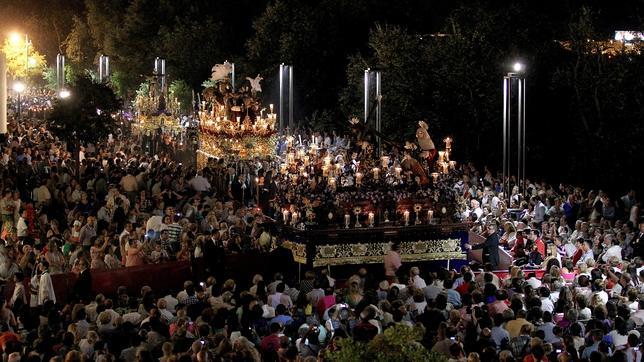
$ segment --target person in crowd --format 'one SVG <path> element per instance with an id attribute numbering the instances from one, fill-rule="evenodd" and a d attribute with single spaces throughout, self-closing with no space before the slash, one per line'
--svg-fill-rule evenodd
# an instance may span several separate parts
<path id="1" fill-rule="evenodd" d="M 120 135 L 111 142 L 84 144 L 83 161 L 78 165 L 64 142 L 53 137 L 45 121 L 10 122 L 6 143 L 2 143 L 0 211 L 3 223 L 0 251 L 0 272 L 8 299 L 0 308 L 0 346 L 7 360 L 191 361 L 228 360 L 325 360 L 325 354 L 342 352 L 341 337 L 376 345 L 389 337 L 389 328 L 414 328 L 419 340 L 408 342 L 411 347 L 438 351 L 452 361 L 580 361 L 610 360 L 642 361 L 638 334 L 643 325 L 644 233 L 637 196 L 583 191 L 583 187 L 526 180 L 521 192 L 514 183 L 507 191 L 492 171 L 469 164 L 457 165 L 428 185 L 416 182 L 415 167 L 397 175 L 396 169 L 419 153 L 410 149 L 403 153 L 384 147 L 389 159 L 385 168 L 362 135 L 315 135 L 305 131 L 281 148 L 307 152 L 313 177 L 292 179 L 273 158 L 244 160 L 233 155 L 208 161 L 199 170 L 179 164 L 168 150 L 179 146 L 169 136 L 157 144 L 158 153 L 141 149 L 145 135 Z M 284 230 L 335 227 L 356 196 L 386 211 L 393 225 L 398 201 L 434 197 L 436 211 L 446 206 L 444 219 L 468 223 L 485 238 L 483 271 L 467 264 L 460 273 L 419 262 L 402 262 L 399 242 L 393 240 L 390 250 L 378 255 L 381 265 L 358 265 L 345 276 L 311 270 L 302 282 L 283 262 L 272 264 L 267 271 L 245 264 L 248 275 L 231 273 L 228 257 L 255 254 L 272 258 L 290 244 Z M 162 289 L 138 286 L 105 291 L 92 283 L 92 273 L 101 274 L 125 267 L 156 268 L 175 260 L 189 264 L 193 273 L 183 289 L 168 285 Z M 70 279 L 68 296 L 56 298 L 56 273 L 77 273 L 78 280 Z M 516 261 L 506 271 L 499 270 L 499 247 L 509 249 Z M 333 187 L 323 175 L 322 165 L 327 154 L 337 179 Z M 524 270 L 519 256 L 536 269 Z M 369 171 L 381 166 L 379 181 Z M 266 181 L 257 191 L 254 178 Z M 552 241 L 557 248 L 552 254 L 546 246 Z M 319 139 L 313 154 L 310 139 Z M 31 179 L 22 178 L 26 168 Z"/>

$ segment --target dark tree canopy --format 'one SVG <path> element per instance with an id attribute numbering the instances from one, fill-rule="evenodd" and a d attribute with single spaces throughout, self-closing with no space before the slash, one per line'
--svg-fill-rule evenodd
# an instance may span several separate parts
<path id="1" fill-rule="evenodd" d="M 121 103 L 109 86 L 104 83 L 96 83 L 86 76 L 79 76 L 69 88 L 70 96 L 65 99 L 60 99 L 55 103 L 53 111 L 49 117 L 50 127 L 55 136 L 73 146 L 83 143 L 95 142 L 105 138 L 115 130 L 116 124 L 113 117 L 120 109 Z"/>
<path id="2" fill-rule="evenodd" d="M 31 1 L 5 0 L 8 6 L 0 11 L 0 22 L 30 34 L 36 49 L 42 49 L 50 64 L 58 51 L 66 52 L 74 74 L 84 74 L 86 68 L 95 71 L 99 54 L 111 56 L 112 86 L 125 100 L 131 100 L 135 91 L 152 71 L 154 57 L 166 58 L 168 84 L 177 81 L 198 93 L 212 66 L 225 60 L 235 62 L 238 80 L 260 73 L 264 78 L 262 98 L 269 103 L 278 103 L 278 64 L 294 65 L 295 122 L 321 130 L 339 129 L 350 117 L 362 117 L 363 73 L 366 68 L 382 70 L 383 131 L 398 143 L 411 139 L 418 119 L 426 119 L 437 144 L 447 135 L 455 140 L 457 158 L 487 165 L 497 171 L 501 163 L 501 80 L 514 58 L 527 63 L 527 114 L 528 174 L 548 179 L 579 182 L 594 187 L 614 183 L 628 170 L 636 168 L 643 160 L 644 83 L 641 54 L 623 54 L 611 57 L 597 53 L 588 39 L 610 39 L 616 29 L 644 30 L 644 6 L 642 0 L 624 3 L 592 1 L 583 6 L 576 1 L 543 2 L 526 0 L 437 2 L 421 0 L 378 1 L 356 0 L 322 0 L 317 2 L 290 0 L 247 0 L 220 2 L 205 0 L 109 0 Z M 629 184 L 642 184 L 637 172 L 626 174 Z M 567 51 L 557 41 L 571 41 Z M 182 91 L 185 104 L 188 91 Z"/>

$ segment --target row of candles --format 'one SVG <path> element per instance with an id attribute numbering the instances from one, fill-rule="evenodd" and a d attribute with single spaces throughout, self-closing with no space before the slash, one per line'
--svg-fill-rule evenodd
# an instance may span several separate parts
<path id="1" fill-rule="evenodd" d="M 225 113 L 225 108 L 222 104 L 219 108 L 219 112 L 215 115 L 215 110 L 213 106 L 212 112 L 207 112 L 205 109 L 205 101 L 202 101 L 201 109 L 199 112 L 199 118 L 202 123 L 208 126 L 214 126 L 216 130 L 230 128 L 232 124 Z M 242 130 L 249 130 L 252 128 L 253 132 L 259 129 L 266 130 L 270 130 L 274 128 L 274 125 L 277 119 L 277 114 L 273 113 L 274 108 L 273 104 L 270 104 L 270 113 L 266 114 L 266 119 L 264 116 L 264 111 L 262 110 L 252 126 L 244 124 L 241 116 L 236 116 L 236 127 Z"/>
<path id="2" fill-rule="evenodd" d="M 156 112 L 158 110 L 160 101 L 160 97 L 156 96 L 149 96 L 145 97 L 137 97 L 135 103 L 136 101 L 136 108 L 140 114 L 144 114 Z M 171 111 L 174 114 L 179 114 L 181 107 L 181 102 L 176 98 L 166 101 L 165 110 Z"/>
<path id="3" fill-rule="evenodd" d="M 284 175 L 288 173 L 290 166 L 297 164 L 301 161 L 301 166 L 298 167 L 299 175 L 303 177 L 307 177 L 314 174 L 314 167 L 309 165 L 317 161 L 317 153 L 318 149 L 314 135 L 308 152 L 301 148 L 296 151 L 293 148 L 294 136 L 287 136 L 287 150 L 285 163 L 280 164 L 280 172 Z M 328 179 L 329 186 L 335 190 L 337 182 L 335 177 L 342 174 L 343 163 L 339 163 L 331 164 L 332 157 L 327 155 L 323 160 L 323 165 L 321 168 L 323 177 Z M 451 145 L 452 141 L 449 137 L 444 140 L 446 147 L 445 151 L 439 151 L 438 156 L 437 165 L 442 174 L 446 174 L 451 170 L 456 169 L 456 161 L 449 159 L 452 150 Z M 373 167 L 370 171 L 375 181 L 379 181 L 381 172 L 387 172 L 392 169 L 389 167 L 390 157 L 385 155 L 381 157 L 382 167 Z M 360 164 L 356 162 L 355 183 L 356 186 L 361 186 L 365 175 L 360 170 Z M 396 180 L 400 180 L 402 176 L 402 169 L 397 162 L 393 169 Z M 435 183 L 438 179 L 440 172 L 432 172 L 431 175 Z M 293 181 L 297 180 L 297 175 L 290 175 Z"/>
<path id="4" fill-rule="evenodd" d="M 282 211 L 283 221 L 285 225 L 291 225 L 295 226 L 301 219 L 301 215 L 299 211 L 290 212 L 289 210 L 285 209 Z M 362 215 L 360 208 L 354 208 L 355 222 L 355 228 L 363 227 L 360 223 L 360 215 Z M 374 227 L 375 219 L 375 213 L 371 211 L 366 213 L 367 217 L 368 227 Z M 410 218 L 410 210 L 405 210 L 402 214 L 405 226 L 409 226 Z M 345 228 L 349 228 L 351 221 L 351 214 L 344 214 L 344 222 Z M 434 222 L 433 211 L 433 210 L 427 210 L 427 223 L 430 224 Z M 415 208 L 416 217 L 414 224 L 418 225 L 422 223 L 419 216 L 419 212 L 418 208 Z M 390 221 L 388 217 L 389 212 L 385 210 L 383 223 L 389 223 Z M 332 218 L 333 214 L 330 214 L 330 218 Z"/>

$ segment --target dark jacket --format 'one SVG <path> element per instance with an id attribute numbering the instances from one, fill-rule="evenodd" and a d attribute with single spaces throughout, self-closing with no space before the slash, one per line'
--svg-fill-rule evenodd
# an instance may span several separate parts
<path id="1" fill-rule="evenodd" d="M 488 262 L 494 267 L 498 266 L 499 262 L 499 253 L 498 249 L 499 245 L 499 237 L 497 233 L 494 233 L 486 238 L 485 242 L 478 244 L 473 246 L 472 249 L 483 249 L 483 261 Z"/>

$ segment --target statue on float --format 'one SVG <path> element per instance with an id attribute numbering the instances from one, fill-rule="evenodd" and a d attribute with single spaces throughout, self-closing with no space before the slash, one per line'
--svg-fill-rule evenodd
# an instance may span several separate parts
<path id="1" fill-rule="evenodd" d="M 421 156 L 427 160 L 430 169 L 432 168 L 433 162 L 437 154 L 436 148 L 428 132 L 428 126 L 426 122 L 422 120 L 418 122 L 418 127 L 416 132 L 416 136 L 418 144 L 421 150 Z"/>

